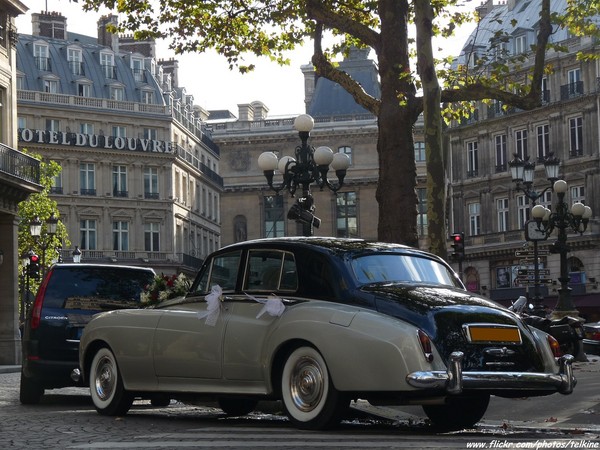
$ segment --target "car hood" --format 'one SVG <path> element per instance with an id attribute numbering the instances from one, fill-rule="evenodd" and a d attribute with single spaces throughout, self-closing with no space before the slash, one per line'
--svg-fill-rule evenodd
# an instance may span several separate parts
<path id="1" fill-rule="evenodd" d="M 361 286 L 362 293 L 373 295 L 377 310 L 381 313 L 398 318 L 423 330 L 428 334 L 446 360 L 453 351 L 462 351 L 466 354 L 465 368 L 474 370 L 483 368 L 487 347 L 467 342 L 463 325 L 480 323 L 516 326 L 521 330 L 523 343 L 513 347 L 514 363 L 522 369 L 530 370 L 537 366 L 541 366 L 542 361 L 531 355 L 536 355 L 534 339 L 529 329 L 517 315 L 497 303 L 461 289 L 442 286 L 429 286 L 392 283 Z"/>

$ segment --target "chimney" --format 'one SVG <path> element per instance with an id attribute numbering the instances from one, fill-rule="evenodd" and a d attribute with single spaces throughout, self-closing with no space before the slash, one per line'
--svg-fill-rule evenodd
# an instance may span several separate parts
<path id="1" fill-rule="evenodd" d="M 254 120 L 265 120 L 267 117 L 269 110 L 267 106 L 263 103 L 260 101 L 255 101 L 251 103 L 252 108 L 254 112 L 253 116 Z"/>
<path id="2" fill-rule="evenodd" d="M 164 73 L 170 75 L 172 82 L 172 86 L 176 88 L 179 87 L 178 74 L 178 59 L 170 58 L 167 60 L 162 59 L 157 62 L 163 69 Z"/>
<path id="3" fill-rule="evenodd" d="M 118 25 L 118 16 L 114 15 L 107 15 L 100 18 L 97 23 L 98 39 L 98 43 L 103 46 L 111 48 L 115 52 L 119 52 L 119 39 L 118 35 L 110 32 L 106 29 L 107 25 Z"/>
<path id="4" fill-rule="evenodd" d="M 50 12 L 46 11 L 41 13 L 32 13 L 32 35 L 37 36 L 67 40 L 66 19 L 60 12 Z"/>
<path id="5" fill-rule="evenodd" d="M 238 104 L 239 117 L 239 121 L 254 121 L 254 109 L 252 105 L 253 104 Z"/>

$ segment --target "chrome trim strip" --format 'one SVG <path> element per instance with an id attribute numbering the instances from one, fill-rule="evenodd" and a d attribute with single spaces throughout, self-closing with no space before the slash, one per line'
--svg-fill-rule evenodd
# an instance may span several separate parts
<path id="1" fill-rule="evenodd" d="M 515 372 L 503 371 L 493 372 L 477 371 L 463 372 L 461 365 L 464 354 L 460 352 L 453 352 L 450 357 L 450 363 L 447 371 L 419 371 L 406 375 L 407 382 L 413 387 L 425 389 L 442 389 L 451 394 L 459 394 L 465 389 L 483 389 L 502 390 L 511 389 L 534 390 L 554 390 L 564 394 L 570 394 L 576 383 L 572 368 L 572 363 L 574 359 L 572 355 L 565 355 L 559 358 L 559 373 L 529 372 Z"/>

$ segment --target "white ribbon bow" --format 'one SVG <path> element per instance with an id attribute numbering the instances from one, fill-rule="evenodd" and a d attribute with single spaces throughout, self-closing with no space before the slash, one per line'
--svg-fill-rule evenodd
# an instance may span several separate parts
<path id="1" fill-rule="evenodd" d="M 255 301 L 264 305 L 255 318 L 260 318 L 265 312 L 272 316 L 281 316 L 285 309 L 282 299 L 273 294 L 272 294 L 266 299 L 259 299 L 250 295 L 246 293 L 246 296 Z"/>
<path id="2" fill-rule="evenodd" d="M 220 305 L 222 297 L 222 288 L 218 285 L 212 286 L 210 294 L 206 295 L 205 299 L 208 305 L 206 311 L 198 313 L 198 319 L 206 318 L 205 324 L 211 326 L 215 326 L 219 316 L 220 312 Z"/>

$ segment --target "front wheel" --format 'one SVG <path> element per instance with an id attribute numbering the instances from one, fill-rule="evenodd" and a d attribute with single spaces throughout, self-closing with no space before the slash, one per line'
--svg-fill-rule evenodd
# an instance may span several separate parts
<path id="1" fill-rule="evenodd" d="M 340 421 L 343 414 L 348 408 L 349 402 L 333 385 L 325 360 L 317 350 L 311 347 L 300 347 L 292 352 L 287 359 L 284 366 L 281 379 L 281 389 L 283 405 L 290 420 L 297 427 L 303 429 L 324 429 L 337 425 Z"/>
<path id="2" fill-rule="evenodd" d="M 490 395 L 477 395 L 466 397 L 449 397 L 446 404 L 442 405 L 424 405 L 423 409 L 426 414 L 434 426 L 440 428 L 447 430 L 457 430 L 471 427 L 481 420 L 485 413 L 489 404 Z"/>
<path id="3" fill-rule="evenodd" d="M 89 385 L 92 399 L 98 413 L 109 416 L 125 415 L 130 408 L 133 402 L 133 395 L 125 390 L 123 384 L 116 360 L 112 352 L 107 348 L 101 348 L 95 355 L 90 366 Z"/>
<path id="4" fill-rule="evenodd" d="M 44 393 L 44 389 L 41 384 L 26 376 L 21 371 L 20 383 L 19 398 L 21 403 L 25 405 L 31 405 L 39 403 Z"/>

